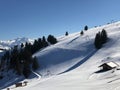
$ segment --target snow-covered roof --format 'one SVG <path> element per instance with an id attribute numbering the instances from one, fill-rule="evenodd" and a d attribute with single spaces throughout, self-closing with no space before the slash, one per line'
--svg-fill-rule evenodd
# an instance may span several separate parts
<path id="1" fill-rule="evenodd" d="M 98 67 L 103 67 L 105 65 L 110 66 L 108 67 L 114 68 L 120 66 L 118 64 L 112 61 L 110 62 L 108 62 L 104 63 Z"/>
<path id="2" fill-rule="evenodd" d="M 113 68 L 118 66 L 119 65 L 114 62 L 109 62 L 105 64 L 107 64 L 107 65 Z"/>

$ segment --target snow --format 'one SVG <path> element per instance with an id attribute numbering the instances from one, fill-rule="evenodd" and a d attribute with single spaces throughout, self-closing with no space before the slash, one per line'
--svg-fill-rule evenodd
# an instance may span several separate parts
<path id="1" fill-rule="evenodd" d="M 20 46 L 22 42 L 24 45 L 26 42 L 31 43 L 33 43 L 34 40 L 23 37 L 24 38 L 17 38 L 13 40 L 2 41 L 1 39 L 0 44 L 0 49 L 4 49 L 7 50 L 15 46 L 16 45 Z M 2 51 L 1 50 L 1 52 L 2 52 Z"/>
<path id="2" fill-rule="evenodd" d="M 109 65 L 110 67 L 114 67 L 113 68 L 118 66 L 116 63 L 112 62 L 108 62 L 107 65 Z"/>
<path id="3" fill-rule="evenodd" d="M 119 64 L 120 64 L 120 22 L 110 24 L 101 26 L 101 27 L 92 28 L 87 31 L 84 31 L 84 35 L 80 37 L 80 32 L 74 33 L 67 36 L 63 36 L 58 38 L 58 43 L 54 45 L 49 46 L 46 48 L 34 54 L 33 56 L 37 56 L 40 66 L 39 70 L 38 71 L 32 73 L 36 76 L 30 79 L 24 79 L 28 81 L 28 82 L 27 86 L 15 88 L 15 86 L 14 85 L 10 86 L 11 90 L 14 87 L 14 90 L 21 90 L 19 89 L 26 90 L 120 90 L 120 70 L 116 68 L 105 72 L 99 73 L 94 73 L 99 70 L 99 66 L 104 63 L 113 61 Z M 103 45 L 103 46 L 100 50 L 96 50 L 94 46 L 94 39 L 97 32 L 102 30 L 103 28 L 107 31 L 109 39 L 107 43 Z M 108 63 L 113 66 L 114 66 L 113 63 Z"/>

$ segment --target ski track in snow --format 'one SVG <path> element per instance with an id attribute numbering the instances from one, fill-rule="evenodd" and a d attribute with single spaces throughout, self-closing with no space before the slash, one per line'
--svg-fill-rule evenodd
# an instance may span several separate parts
<path id="1" fill-rule="evenodd" d="M 68 41 L 68 46 L 70 44 L 74 41 L 80 37 L 77 37 L 73 39 L 69 42 Z"/>
<path id="2" fill-rule="evenodd" d="M 35 73 L 32 69 L 32 73 L 36 75 L 38 78 L 39 81 L 41 79 L 41 75 L 36 72 Z"/>

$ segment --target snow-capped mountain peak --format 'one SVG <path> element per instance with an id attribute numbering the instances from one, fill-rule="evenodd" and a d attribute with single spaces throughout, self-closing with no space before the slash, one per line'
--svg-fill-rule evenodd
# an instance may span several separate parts
<path id="1" fill-rule="evenodd" d="M 5 49 L 10 49 L 10 48 L 15 46 L 16 45 L 20 46 L 22 42 L 24 45 L 26 42 L 31 43 L 33 43 L 34 40 L 26 38 L 27 37 L 23 37 L 21 38 L 17 38 L 12 40 L 0 41 L 0 48 Z"/>

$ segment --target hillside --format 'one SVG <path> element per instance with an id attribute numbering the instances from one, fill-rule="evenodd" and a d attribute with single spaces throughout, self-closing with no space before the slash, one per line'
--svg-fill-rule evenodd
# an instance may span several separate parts
<path id="1" fill-rule="evenodd" d="M 54 45 L 49 46 L 46 48 L 32 55 L 37 57 L 39 61 L 40 67 L 36 72 L 33 72 L 35 76 L 34 78 L 22 80 L 28 82 L 28 85 L 23 87 L 19 87 L 15 88 L 15 85 L 10 86 L 9 88 L 16 90 L 21 90 L 19 89 L 26 90 L 119 90 L 120 88 L 120 70 L 114 69 L 115 70 L 110 70 L 106 72 L 100 73 L 94 73 L 100 69 L 98 66 L 99 66 L 105 62 L 113 61 L 120 65 L 120 35 L 120 22 L 110 24 L 106 25 L 100 27 L 92 28 L 87 31 L 84 31 L 84 35 L 80 37 L 80 33 L 74 33 L 67 36 L 62 36 L 58 38 L 58 43 Z M 103 45 L 103 46 L 100 50 L 96 50 L 94 46 L 94 40 L 96 33 L 97 33 L 103 29 L 103 28 L 107 31 L 109 39 L 107 43 Z M 9 83 L 11 82 L 6 82 Z"/>

